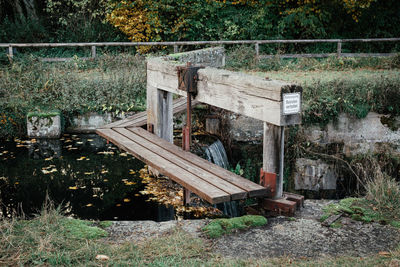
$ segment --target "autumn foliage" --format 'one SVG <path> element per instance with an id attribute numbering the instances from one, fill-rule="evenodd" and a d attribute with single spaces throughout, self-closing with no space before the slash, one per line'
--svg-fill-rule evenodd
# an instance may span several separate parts
<path id="1" fill-rule="evenodd" d="M 333 31 L 339 30 L 344 23 L 357 24 L 363 17 L 364 11 L 370 10 L 372 4 L 380 5 L 378 0 L 335 0 L 331 1 L 319 0 L 266 0 L 262 1 L 250 0 L 184 0 L 180 1 L 162 0 L 142 0 L 134 1 L 124 0 L 111 2 L 111 11 L 107 16 L 108 21 L 123 32 L 133 41 L 201 40 L 228 39 L 247 39 L 288 38 L 321 38 L 326 37 Z"/>

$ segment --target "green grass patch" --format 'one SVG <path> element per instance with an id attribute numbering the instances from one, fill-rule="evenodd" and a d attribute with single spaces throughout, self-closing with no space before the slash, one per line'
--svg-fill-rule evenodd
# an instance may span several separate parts
<path id="1" fill-rule="evenodd" d="M 58 111 L 42 111 L 44 112 L 36 111 L 32 111 L 27 114 L 27 118 L 29 119 L 33 117 L 44 118 L 51 118 L 57 116 L 62 114 Z"/>
<path id="2" fill-rule="evenodd" d="M 110 227 L 113 223 L 111 222 L 113 221 L 101 221 L 98 223 L 99 227 L 101 227 L 103 229 Z"/>
<path id="3" fill-rule="evenodd" d="M 267 220 L 265 217 L 256 215 L 247 215 L 245 216 L 227 219 L 216 219 L 212 221 L 202 229 L 206 235 L 210 238 L 217 238 L 225 234 L 229 234 L 236 229 L 245 229 L 251 227 L 261 226 L 266 224 Z"/>

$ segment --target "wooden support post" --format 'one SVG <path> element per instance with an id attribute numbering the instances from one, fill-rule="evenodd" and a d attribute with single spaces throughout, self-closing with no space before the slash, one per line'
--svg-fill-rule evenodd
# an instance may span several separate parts
<path id="1" fill-rule="evenodd" d="M 9 61 L 12 62 L 13 56 L 13 50 L 12 46 L 9 46 L 8 49 L 8 53 Z"/>
<path id="2" fill-rule="evenodd" d="M 96 46 L 91 46 L 91 58 L 94 59 L 96 58 Z"/>
<path id="3" fill-rule="evenodd" d="M 337 57 L 340 58 L 342 53 L 342 43 L 340 40 L 337 44 Z"/>
<path id="4" fill-rule="evenodd" d="M 158 90 L 158 98 L 159 98 L 158 102 L 160 106 L 159 112 L 158 116 L 160 117 L 160 123 L 157 127 L 156 132 L 158 132 L 159 136 L 160 137 L 170 142 L 171 143 L 173 143 L 173 100 L 172 93 L 166 91 L 160 90 Z"/>
<path id="5" fill-rule="evenodd" d="M 277 180 L 277 187 L 276 196 L 278 197 L 283 196 L 283 189 L 284 169 L 284 154 L 285 134 L 285 128 L 284 126 L 280 126 L 280 152 L 279 157 L 280 155 L 279 164 L 279 177 Z"/>
<path id="6" fill-rule="evenodd" d="M 278 172 L 279 138 L 279 127 L 268 123 L 264 121 L 264 126 L 263 149 L 263 168 L 264 172 L 272 173 L 276 174 Z M 277 190 L 273 198 L 282 198 L 282 193 Z M 279 188 L 279 178 L 277 184 Z"/>
<path id="7" fill-rule="evenodd" d="M 174 51 L 174 53 L 178 53 L 178 45 L 173 45 Z"/>
<path id="8" fill-rule="evenodd" d="M 255 43 L 255 58 L 257 62 L 259 59 L 259 43 Z"/>

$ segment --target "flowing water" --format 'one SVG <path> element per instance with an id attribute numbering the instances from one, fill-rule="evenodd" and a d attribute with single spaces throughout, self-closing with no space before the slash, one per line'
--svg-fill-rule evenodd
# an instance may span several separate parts
<path id="1" fill-rule="evenodd" d="M 212 162 L 217 165 L 226 169 L 229 169 L 229 164 L 226 152 L 224 147 L 222 143 L 218 138 L 217 140 L 205 149 L 205 153 L 208 161 Z"/>
<path id="2" fill-rule="evenodd" d="M 217 140 L 207 147 L 206 146 L 205 153 L 206 157 L 208 161 L 212 162 L 217 165 L 226 169 L 229 169 L 230 167 L 227 155 L 224 147 L 222 143 L 218 138 Z M 224 215 L 231 217 L 235 217 L 240 216 L 240 214 L 238 204 L 236 201 L 232 201 L 223 203 L 215 205 L 217 208 L 222 211 Z"/>
<path id="3" fill-rule="evenodd" d="M 85 219 L 114 220 L 153 220 L 157 221 L 174 219 L 171 210 L 151 202 L 145 201 L 149 198 L 139 193 L 144 187 L 138 171 L 144 167 L 143 163 L 131 156 L 120 151 L 114 146 L 97 135 L 65 135 L 59 139 L 43 139 L 0 141 L 0 215 L 11 216 L 16 211 L 23 212 L 27 217 L 39 212 L 47 195 L 57 205 L 61 205 L 66 214 Z"/>

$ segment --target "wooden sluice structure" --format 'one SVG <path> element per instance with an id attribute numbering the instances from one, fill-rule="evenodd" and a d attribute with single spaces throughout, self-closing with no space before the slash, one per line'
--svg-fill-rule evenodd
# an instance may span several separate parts
<path id="1" fill-rule="evenodd" d="M 143 161 L 161 174 L 165 175 L 185 188 L 185 200 L 190 191 L 212 204 L 254 197 L 262 198 L 262 205 L 268 210 L 286 213 L 293 213 L 295 208 L 304 200 L 301 196 L 283 193 L 283 161 L 284 127 L 288 125 L 299 124 L 301 120 L 301 88 L 281 81 L 275 81 L 243 73 L 224 70 L 216 67 L 223 67 L 225 63 L 224 48 L 210 48 L 158 58 L 149 59 L 147 63 L 147 111 L 104 126 L 96 130 L 98 134 Z M 200 102 L 264 121 L 263 167 L 260 173 L 260 184 L 254 183 L 203 159 L 187 151 L 190 147 L 191 105 Z M 173 144 L 173 114 L 186 109 L 188 121 L 183 131 L 183 150 Z M 173 102 L 173 94 L 182 96 Z M 147 131 L 140 127 L 147 124 Z"/>

